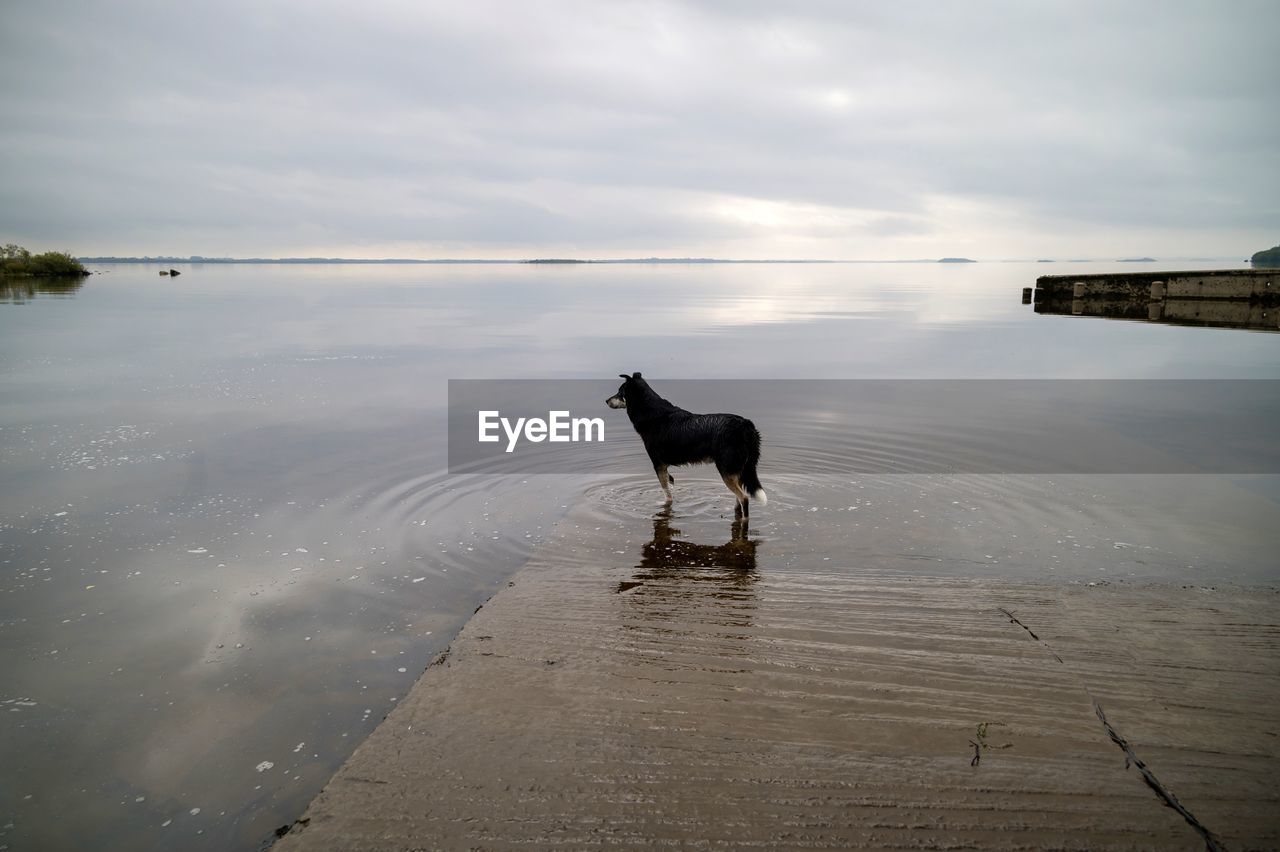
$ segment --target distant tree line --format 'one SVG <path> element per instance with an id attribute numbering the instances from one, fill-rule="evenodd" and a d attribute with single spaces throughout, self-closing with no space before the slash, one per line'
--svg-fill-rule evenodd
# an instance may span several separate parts
<path id="1" fill-rule="evenodd" d="M 1268 249 L 1260 251 L 1252 255 L 1251 261 L 1254 266 L 1280 267 L 1280 245 Z"/>
<path id="2" fill-rule="evenodd" d="M 13 277 L 45 277 L 49 278 L 82 277 L 89 275 L 89 271 L 70 252 L 49 252 L 33 255 L 24 247 L 9 243 L 0 248 L 0 276 Z"/>

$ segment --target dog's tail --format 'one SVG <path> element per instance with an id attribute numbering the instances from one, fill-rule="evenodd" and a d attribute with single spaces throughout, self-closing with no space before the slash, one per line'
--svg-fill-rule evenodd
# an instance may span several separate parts
<path id="1" fill-rule="evenodd" d="M 750 498 L 758 501 L 763 505 L 767 503 L 767 496 L 758 478 L 757 467 L 760 456 L 761 435 L 751 422 L 747 420 L 749 434 L 747 459 L 740 477 L 740 481 Z"/>

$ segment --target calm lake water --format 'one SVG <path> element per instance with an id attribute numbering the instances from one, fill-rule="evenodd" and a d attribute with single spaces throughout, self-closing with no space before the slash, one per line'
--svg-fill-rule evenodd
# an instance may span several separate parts
<path id="1" fill-rule="evenodd" d="M 573 504 L 590 506 L 600 526 L 582 533 L 602 564 L 651 564 L 655 537 L 674 534 L 711 560 L 730 536 L 731 501 L 712 470 L 681 475 L 673 518 L 654 521 L 660 493 L 635 440 L 615 476 L 473 476 L 448 473 L 446 393 L 449 379 L 573 379 L 598 381 L 600 402 L 617 387 L 616 373 L 642 370 L 661 392 L 663 379 L 1280 379 L 1280 334 L 1038 315 L 1018 297 L 1040 274 L 1132 268 L 1132 264 L 967 264 L 491 266 L 180 266 L 182 277 L 158 277 L 155 266 L 107 265 L 76 290 L 0 290 L 0 843 L 0 849 L 257 849 L 294 818 L 482 602 L 504 585 Z M 857 440 L 815 400 L 804 433 L 767 428 L 761 473 L 770 501 L 752 516 L 752 568 L 764 574 L 813 564 L 1070 583 L 1276 584 L 1280 499 L 1277 477 L 1247 470 L 1199 475 L 911 473 L 916 457 L 946 451 L 948 435 L 869 429 Z M 814 476 L 799 462 L 822 462 L 824 452 L 876 457 L 883 472 Z M 624 413 L 597 413 L 626 435 Z M 1181 415 L 1164 410 L 1136 412 L 1156 421 Z M 702 399 L 674 399 L 697 411 Z"/>

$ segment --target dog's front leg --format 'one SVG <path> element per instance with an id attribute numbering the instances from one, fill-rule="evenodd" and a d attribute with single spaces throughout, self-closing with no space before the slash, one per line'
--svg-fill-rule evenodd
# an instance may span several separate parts
<path id="1" fill-rule="evenodd" d="M 673 491 L 671 487 L 672 478 L 669 473 L 667 464 L 655 463 L 655 470 L 658 480 L 666 495 L 666 502 L 671 503 L 673 499 Z"/>

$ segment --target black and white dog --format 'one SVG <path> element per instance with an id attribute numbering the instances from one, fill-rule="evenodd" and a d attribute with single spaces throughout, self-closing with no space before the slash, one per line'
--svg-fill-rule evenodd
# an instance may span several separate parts
<path id="1" fill-rule="evenodd" d="M 605 401 L 613 409 L 626 409 L 631 423 L 640 436 L 669 503 L 672 498 L 670 466 L 714 462 L 724 482 L 736 497 L 735 517 L 749 517 L 748 497 L 766 503 L 767 497 L 758 479 L 756 467 L 760 457 L 761 435 L 751 421 L 738 415 L 721 413 L 695 414 L 680 408 L 658 395 L 642 377 L 639 371 L 630 376 L 619 374 L 624 381 L 616 394 Z"/>

